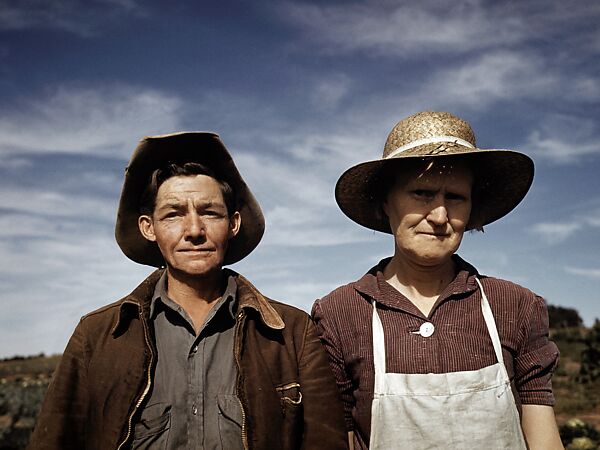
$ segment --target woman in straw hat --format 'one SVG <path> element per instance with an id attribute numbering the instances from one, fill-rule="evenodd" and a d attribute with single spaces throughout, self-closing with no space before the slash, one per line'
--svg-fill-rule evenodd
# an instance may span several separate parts
<path id="1" fill-rule="evenodd" d="M 527 289 L 507 281 L 481 275 L 456 254 L 465 230 L 480 229 L 510 212 L 524 197 L 532 183 L 534 168 L 531 158 L 510 150 L 485 150 L 476 148 L 474 133 L 468 123 L 448 113 L 422 112 L 400 121 L 388 136 L 382 159 L 358 164 L 341 175 L 336 187 L 336 199 L 344 214 L 365 227 L 394 235 L 394 256 L 383 260 L 360 279 L 335 290 L 314 304 L 313 313 L 343 398 L 351 446 L 355 448 L 387 449 L 425 449 L 440 448 L 463 449 L 562 449 L 554 417 L 551 377 L 558 360 L 558 348 L 549 340 L 547 311 L 544 300 Z"/>

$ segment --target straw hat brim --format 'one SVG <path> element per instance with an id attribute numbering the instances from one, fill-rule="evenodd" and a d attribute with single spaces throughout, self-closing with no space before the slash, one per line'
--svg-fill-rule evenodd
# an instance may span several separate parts
<path id="1" fill-rule="evenodd" d="M 450 158 L 467 161 L 474 170 L 479 197 L 477 216 L 480 222 L 476 225 L 469 223 L 466 229 L 468 230 L 492 223 L 510 212 L 522 201 L 532 184 L 534 173 L 534 163 L 527 155 L 512 150 L 496 149 L 481 149 L 455 145 L 444 152 L 434 153 L 439 144 L 430 144 L 417 147 L 408 152 L 399 154 L 392 158 L 368 161 L 355 165 L 344 172 L 336 183 L 335 192 L 336 201 L 344 214 L 357 223 L 370 229 L 392 234 L 388 219 L 385 215 L 377 213 L 378 200 L 373 198 L 372 187 L 374 178 L 384 166 L 396 165 L 401 172 L 408 159 Z"/>
<path id="2" fill-rule="evenodd" d="M 212 169 L 217 177 L 229 183 L 235 193 L 241 217 L 241 224 L 238 234 L 229 241 L 224 264 L 232 264 L 246 257 L 258 244 L 263 236 L 265 225 L 264 216 L 256 199 L 242 178 L 229 153 L 217 134 L 209 132 L 183 132 L 166 135 L 147 137 L 141 140 L 134 152 L 126 171 L 118 209 L 115 231 L 116 242 L 127 257 L 138 263 L 158 267 L 164 266 L 164 259 L 156 243 L 146 240 L 139 231 L 138 220 L 140 213 L 140 201 L 152 173 L 156 169 L 170 162 L 179 163 L 194 162 L 202 164 Z"/>

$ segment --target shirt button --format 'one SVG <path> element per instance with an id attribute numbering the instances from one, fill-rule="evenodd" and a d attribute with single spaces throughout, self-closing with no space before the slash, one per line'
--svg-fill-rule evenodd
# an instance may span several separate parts
<path id="1" fill-rule="evenodd" d="M 435 330 L 435 326 L 431 323 L 429 322 L 425 322 L 420 326 L 419 330 L 419 334 L 424 337 L 429 337 L 433 334 Z"/>
<path id="2" fill-rule="evenodd" d="M 197 353 L 198 350 L 198 346 L 196 344 L 192 349 L 191 353 L 193 354 Z"/>
<path id="3" fill-rule="evenodd" d="M 197 415 L 198 409 L 196 405 L 193 405 L 192 408 L 192 413 L 193 415 Z"/>

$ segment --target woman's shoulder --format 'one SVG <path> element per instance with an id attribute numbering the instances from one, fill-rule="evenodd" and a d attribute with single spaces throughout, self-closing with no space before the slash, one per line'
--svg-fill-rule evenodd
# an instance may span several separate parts
<path id="1" fill-rule="evenodd" d="M 504 279 L 486 276 L 480 276 L 480 280 L 484 290 L 492 306 L 501 307 L 504 309 L 512 310 L 516 313 L 520 311 L 519 315 L 525 311 L 529 311 L 539 309 L 546 309 L 546 304 L 545 299 L 528 288 L 515 282 Z"/>
<path id="2" fill-rule="evenodd" d="M 483 275 L 479 275 L 479 279 L 481 282 L 484 289 L 487 288 L 500 291 L 507 294 L 517 295 L 527 297 L 537 297 L 537 294 L 536 294 L 528 288 L 516 282 L 504 279 L 491 276 Z"/>

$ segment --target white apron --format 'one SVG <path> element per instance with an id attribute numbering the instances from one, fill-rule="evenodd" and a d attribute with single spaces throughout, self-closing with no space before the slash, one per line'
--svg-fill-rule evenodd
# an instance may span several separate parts
<path id="1" fill-rule="evenodd" d="M 440 374 L 408 374 L 386 373 L 385 346 L 382 323 L 378 315 L 375 301 L 373 301 L 373 344 L 375 373 L 374 396 L 372 406 L 370 450 L 409 449 L 413 450 L 430 449 L 497 449 L 526 450 L 518 413 L 503 359 L 500 341 L 493 315 L 487 298 L 477 278 L 482 297 L 481 306 L 486 325 L 491 338 L 498 362 L 479 370 L 455 372 Z M 434 333 L 434 325 L 427 323 L 419 330 L 425 340 Z"/>

